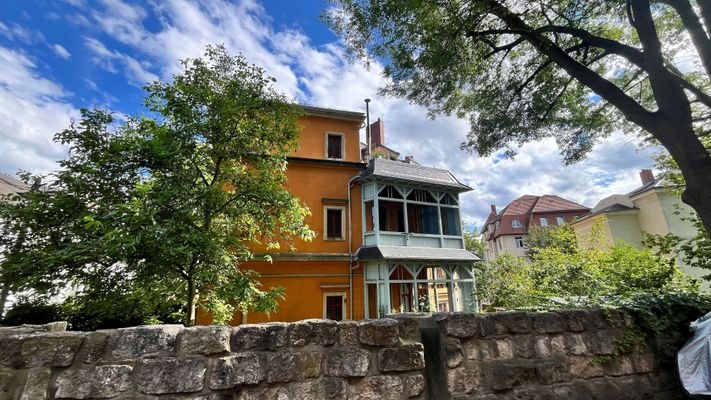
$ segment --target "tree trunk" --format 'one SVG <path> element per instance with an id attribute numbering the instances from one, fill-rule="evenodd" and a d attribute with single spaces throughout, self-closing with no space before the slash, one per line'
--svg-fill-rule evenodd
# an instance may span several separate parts
<path id="1" fill-rule="evenodd" d="M 193 278 L 188 278 L 187 281 L 188 288 L 187 315 L 187 326 L 194 326 L 196 322 L 196 309 L 197 291 L 195 282 Z"/>
<path id="2" fill-rule="evenodd" d="M 4 316 L 4 310 L 7 299 L 9 295 L 9 289 L 8 285 L 4 284 L 3 284 L 1 289 L 0 290 L 0 321 Z"/>

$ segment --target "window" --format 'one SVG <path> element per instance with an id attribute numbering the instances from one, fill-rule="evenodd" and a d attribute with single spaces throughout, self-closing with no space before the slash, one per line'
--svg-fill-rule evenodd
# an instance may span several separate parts
<path id="1" fill-rule="evenodd" d="M 344 319 L 345 311 L 345 293 L 324 293 L 324 318 L 332 320 L 339 321 Z"/>
<path id="2" fill-rule="evenodd" d="M 556 216 L 557 222 L 558 225 L 563 225 L 565 222 L 563 217 L 562 216 L 558 216 L 557 218 Z"/>
<path id="3" fill-rule="evenodd" d="M 403 204 L 400 202 L 381 200 L 379 203 L 378 213 L 379 219 L 379 228 L 381 231 L 400 232 L 405 232 L 403 208 Z"/>
<path id="4" fill-rule="evenodd" d="M 548 221 L 546 217 L 541 217 L 540 220 L 540 226 L 544 227 L 548 226 Z"/>
<path id="5" fill-rule="evenodd" d="M 419 189 L 413 189 L 407 197 L 408 200 L 420 202 L 433 203 L 437 203 L 433 196 L 429 192 L 425 190 Z"/>
<path id="6" fill-rule="evenodd" d="M 344 139 L 343 134 L 337 133 L 328 133 L 326 136 L 326 158 L 331 159 L 344 159 Z"/>
<path id="7" fill-rule="evenodd" d="M 344 221 L 345 211 L 345 207 L 325 207 L 324 213 L 325 237 L 326 240 L 343 240 L 345 235 L 344 230 L 345 225 Z"/>
<path id="8" fill-rule="evenodd" d="M 455 208 L 445 207 L 441 207 L 440 211 L 441 215 L 442 230 L 444 235 L 461 236 L 461 227 L 459 215 L 459 210 Z"/>
<path id="9" fill-rule="evenodd" d="M 440 234 L 438 217 L 437 206 L 432 206 L 417 204 L 407 204 L 407 217 L 409 233 Z"/>
<path id="10" fill-rule="evenodd" d="M 523 248 L 524 246 L 523 238 L 519 236 L 515 237 L 515 244 L 516 248 Z"/>
<path id="11" fill-rule="evenodd" d="M 521 222 L 517 219 L 513 219 L 512 222 L 512 228 L 521 228 L 522 226 Z"/>

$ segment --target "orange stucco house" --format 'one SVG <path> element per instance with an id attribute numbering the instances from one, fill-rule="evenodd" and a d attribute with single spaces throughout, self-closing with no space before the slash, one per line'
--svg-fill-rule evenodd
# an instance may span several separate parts
<path id="1" fill-rule="evenodd" d="M 312 213 L 306 221 L 316 235 L 311 242 L 295 241 L 295 251 L 284 248 L 269 253 L 273 262 L 260 261 L 264 254 L 257 253 L 255 259 L 242 265 L 258 272 L 264 288 L 280 286 L 286 289 L 286 299 L 280 302 L 279 311 L 270 315 L 255 313 L 234 316 L 233 324 L 324 318 L 337 320 L 375 318 L 391 312 L 469 310 L 475 307 L 473 296 L 474 280 L 473 267 L 478 258 L 464 249 L 458 194 L 472 189 L 457 180 L 449 171 L 421 166 L 411 162 L 377 158 L 369 161 L 363 156 L 359 133 L 365 119 L 364 113 L 303 106 L 305 116 L 299 121 L 303 128 L 298 147 L 288 159 L 287 189 L 306 204 Z M 378 142 L 383 145 L 384 138 L 383 123 L 379 121 Z"/>

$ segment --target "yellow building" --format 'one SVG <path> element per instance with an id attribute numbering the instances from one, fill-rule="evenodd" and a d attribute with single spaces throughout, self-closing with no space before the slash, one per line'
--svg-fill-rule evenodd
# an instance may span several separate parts
<path id="1" fill-rule="evenodd" d="M 604 244 L 611 245 L 621 240 L 638 248 L 642 247 L 643 233 L 663 235 L 670 233 L 683 238 L 690 238 L 696 235 L 696 229 L 691 223 L 683 218 L 692 215 L 693 211 L 689 206 L 681 202 L 677 195 L 668 191 L 661 179 L 655 179 L 651 170 L 645 169 L 640 172 L 642 186 L 625 195 L 613 195 L 601 200 L 590 213 L 576 220 L 572 224 L 579 242 L 583 245 L 595 245 Z M 692 276 L 700 277 L 706 275 L 707 271 L 686 265 L 680 259 L 676 261 L 684 272 Z M 591 240 L 593 229 L 600 229 L 599 236 L 595 241 Z"/>
<path id="2" fill-rule="evenodd" d="M 472 189 L 460 183 L 449 171 L 421 166 L 414 163 L 387 159 L 362 159 L 359 132 L 365 119 L 364 113 L 303 106 L 305 116 L 299 121 L 303 129 L 296 149 L 288 159 L 287 188 L 310 209 L 311 215 L 305 220 L 316 235 L 311 242 L 295 241 L 293 250 L 284 247 L 276 251 L 256 248 L 254 261 L 244 263 L 243 267 L 257 271 L 264 288 L 280 286 L 285 289 L 286 298 L 280 302 L 279 311 L 270 315 L 255 313 L 234 316 L 232 324 L 274 321 L 294 321 L 311 318 L 346 319 L 376 318 L 390 312 L 411 311 L 462 310 L 475 308 L 472 292 L 474 287 L 473 262 L 479 259 L 465 250 L 459 211 L 459 193 Z M 377 121 L 377 141 L 384 147 L 384 129 L 382 121 Z M 210 320 L 204 316 L 198 322 L 207 324 Z M 273 262 L 262 261 L 268 253 Z"/>

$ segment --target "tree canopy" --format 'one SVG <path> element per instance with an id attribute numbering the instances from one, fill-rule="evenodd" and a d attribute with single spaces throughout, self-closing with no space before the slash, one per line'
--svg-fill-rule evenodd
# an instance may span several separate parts
<path id="1" fill-rule="evenodd" d="M 23 175 L 33 190 L 0 207 L 0 225 L 7 250 L 1 266 L 2 280 L 14 290 L 32 290 L 38 293 L 55 293 L 74 289 L 73 298 L 85 299 L 103 307 L 115 307 L 124 299 L 141 298 L 147 310 L 175 304 L 184 313 L 183 322 L 194 323 L 197 304 L 211 313 L 216 322 L 228 322 L 236 310 L 274 311 L 283 292 L 280 288 L 260 289 L 254 272 L 240 268 L 240 263 L 252 257 L 251 246 L 260 242 L 273 249 L 295 237 L 310 239 L 313 235 L 302 219 L 309 211 L 284 188 L 286 157 L 296 144 L 300 129 L 297 123 L 300 110 L 272 88 L 273 79 L 240 56 L 230 56 L 223 47 L 208 47 L 203 58 L 183 60 L 184 69 L 169 82 L 156 81 L 148 85 L 145 104 L 150 114 L 117 121 L 113 114 L 99 110 L 83 110 L 81 120 L 55 136 L 55 140 L 69 147 L 69 157 L 59 162 L 59 172 L 44 176 Z"/>
<path id="2" fill-rule="evenodd" d="M 593 147 L 597 139 L 619 129 L 630 134 L 640 134 L 663 145 L 678 165 L 686 183 L 683 200 L 697 211 L 707 231 L 711 230 L 711 157 L 701 138 L 709 136 L 711 67 L 711 4 L 705 1 L 677 0 L 542 0 L 451 0 L 443 1 L 369 0 L 335 0 L 336 7 L 325 14 L 327 20 L 346 42 L 353 56 L 382 60 L 389 83 L 382 92 L 402 97 L 428 108 L 432 114 L 452 114 L 471 119 L 471 130 L 463 147 L 483 155 L 502 149 L 513 155 L 516 145 L 554 136 L 567 163 L 579 160 Z"/>

